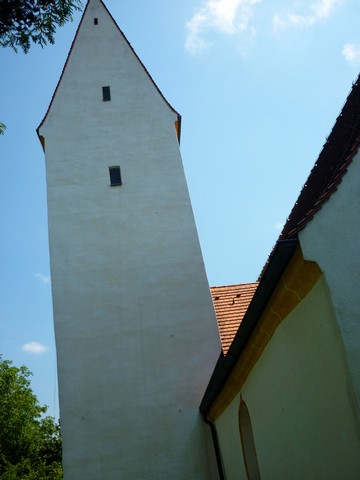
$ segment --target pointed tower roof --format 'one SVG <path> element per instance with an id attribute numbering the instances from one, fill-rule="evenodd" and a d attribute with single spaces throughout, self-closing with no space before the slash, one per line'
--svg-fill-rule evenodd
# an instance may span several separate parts
<path id="1" fill-rule="evenodd" d="M 164 101 L 168 106 L 177 116 L 176 129 L 179 143 L 180 143 L 181 129 L 181 116 L 167 100 L 144 65 L 132 46 L 119 26 L 102 0 L 88 0 L 85 7 L 72 43 L 59 79 L 44 117 L 37 129 L 37 133 L 42 144 L 43 148 L 45 148 L 45 143 L 44 139 L 40 133 L 40 129 L 46 120 L 50 111 L 57 93 L 58 89 L 63 77 L 74 48 L 75 43 L 87 12 L 90 5 L 95 2 L 101 4 L 101 5 L 108 15 L 125 41 L 135 57 L 158 92 Z"/>

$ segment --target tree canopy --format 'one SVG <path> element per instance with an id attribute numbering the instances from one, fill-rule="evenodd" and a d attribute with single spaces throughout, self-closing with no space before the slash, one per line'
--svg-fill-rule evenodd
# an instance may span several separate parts
<path id="1" fill-rule="evenodd" d="M 59 425 L 55 423 L 53 418 L 45 415 L 47 406 L 40 406 L 36 397 L 30 387 L 29 377 L 31 373 L 24 365 L 17 369 L 10 360 L 4 360 L 0 357 L 0 480 L 58 480 L 63 479 L 61 457 L 61 442 Z"/>
<path id="2" fill-rule="evenodd" d="M 0 45 L 4 47 L 10 47 L 17 51 L 20 47 L 26 54 L 29 50 L 31 43 L 42 45 L 42 47 L 48 43 L 54 44 L 54 38 L 57 26 L 62 26 L 71 19 L 74 11 L 80 10 L 82 5 L 81 0 L 59 0 L 55 1 L 49 0 L 1 0 L 0 5 Z"/>

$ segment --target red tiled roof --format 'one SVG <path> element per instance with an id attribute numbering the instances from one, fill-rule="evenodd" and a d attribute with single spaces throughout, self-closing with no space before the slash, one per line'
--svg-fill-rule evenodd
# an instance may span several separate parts
<path id="1" fill-rule="evenodd" d="M 211 287 L 210 289 L 217 318 L 223 352 L 226 356 L 226 354 L 237 332 L 243 318 L 256 290 L 258 283 L 249 283 L 247 284 L 242 284 L 223 286 Z"/>

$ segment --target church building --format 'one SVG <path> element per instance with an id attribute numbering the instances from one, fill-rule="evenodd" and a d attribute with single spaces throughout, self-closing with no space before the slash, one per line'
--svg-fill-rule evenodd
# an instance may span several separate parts
<path id="1" fill-rule="evenodd" d="M 358 292 L 360 270 L 360 76 L 355 83 L 339 116 L 307 180 L 261 275 L 245 312 L 238 311 L 234 333 L 234 304 L 241 303 L 236 293 L 252 286 L 235 286 L 212 289 L 222 339 L 223 349 L 204 396 L 200 408 L 206 421 L 215 427 L 221 477 L 227 480 L 246 479 L 314 479 L 332 480 L 359 479 L 360 466 L 360 296 Z"/>
<path id="2" fill-rule="evenodd" d="M 65 480 L 170 480 L 307 479 L 346 480 L 360 478 L 360 298 L 357 289 L 360 279 L 360 154 L 360 80 L 356 82 L 260 276 L 256 283 L 209 288 L 180 155 L 181 117 L 165 98 L 101 0 L 88 1 L 47 113 L 37 131 L 45 153 L 52 290 L 57 353 L 64 474 Z"/>

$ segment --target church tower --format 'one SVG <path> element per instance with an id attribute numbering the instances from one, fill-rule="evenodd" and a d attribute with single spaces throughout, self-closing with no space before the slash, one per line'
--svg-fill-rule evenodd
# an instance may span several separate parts
<path id="1" fill-rule="evenodd" d="M 65 480 L 192 480 L 218 479 L 208 426 L 200 418 L 198 407 L 220 351 L 219 337 L 179 150 L 180 116 L 166 101 L 101 0 L 89 0 L 51 103 L 38 132 L 45 151 L 47 183 L 50 251 L 55 330 L 58 360 L 58 371 Z"/>

